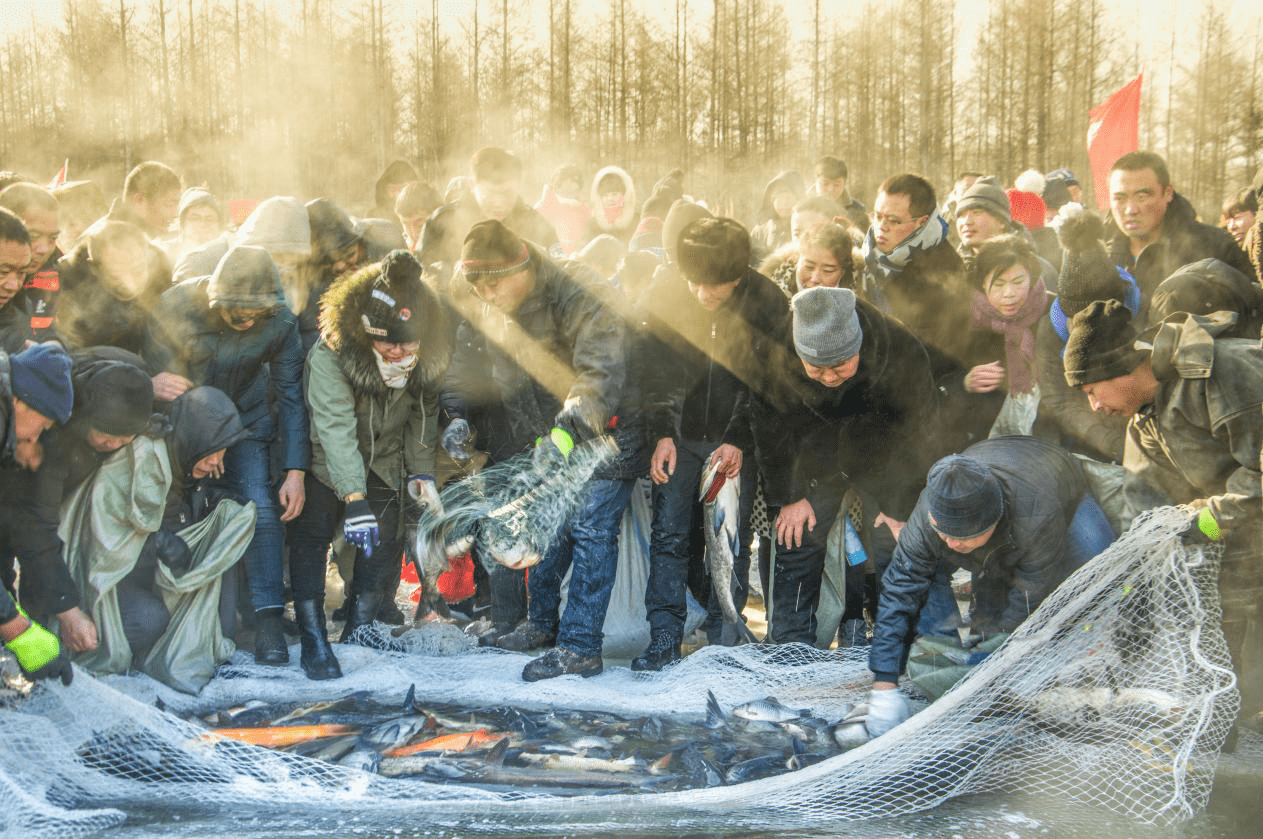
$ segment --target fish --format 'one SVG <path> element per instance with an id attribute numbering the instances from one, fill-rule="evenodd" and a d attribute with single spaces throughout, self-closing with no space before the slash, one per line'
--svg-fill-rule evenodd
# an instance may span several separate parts
<path id="1" fill-rule="evenodd" d="M 682 769 L 694 782 L 697 787 L 712 787 L 724 784 L 723 777 L 715 766 L 705 759 L 696 743 L 691 743 L 679 751 L 679 761 Z"/>
<path id="2" fill-rule="evenodd" d="M 339 737 L 307 741 L 297 744 L 288 750 L 292 753 L 331 763 L 338 762 L 343 756 L 356 748 L 359 738 L 357 734 L 349 734 Z"/>
<path id="3" fill-rule="evenodd" d="M 339 765 L 371 773 L 377 773 L 383 759 L 382 755 L 377 750 L 362 747 L 354 749 L 336 761 Z"/>
<path id="4" fill-rule="evenodd" d="M 727 716 L 718 702 L 712 691 L 707 690 L 707 708 L 706 719 L 704 724 L 707 729 L 717 730 L 726 726 L 728 721 Z"/>
<path id="5" fill-rule="evenodd" d="M 215 724 L 221 727 L 246 727 L 262 724 L 271 720 L 277 709 L 275 705 L 253 698 L 238 706 L 216 712 L 206 718 L 209 723 L 213 720 Z"/>
<path id="6" fill-rule="evenodd" d="M 528 765 L 570 771 L 574 770 L 618 773 L 642 771 L 646 771 L 646 763 L 641 759 L 633 757 L 614 760 L 574 755 L 560 755 L 556 754 L 544 755 L 529 753 L 523 753 L 518 756 L 519 761 Z"/>
<path id="7" fill-rule="evenodd" d="M 290 722 L 327 711 L 336 709 L 341 704 L 341 700 L 331 700 L 312 703 L 298 707 L 283 715 L 271 721 L 269 725 L 283 725 Z"/>
<path id="8" fill-rule="evenodd" d="M 727 646 L 738 642 L 758 643 L 736 608 L 733 594 L 739 582 L 735 579 L 735 561 L 740 552 L 739 513 L 739 483 L 727 480 L 719 470 L 717 462 L 712 462 L 702 473 L 699 497 L 703 504 L 703 528 L 705 536 L 705 562 L 724 620 L 720 642 Z"/>
<path id="9" fill-rule="evenodd" d="M 813 717 L 801 717 L 773 723 L 780 729 L 791 736 L 794 740 L 811 743 L 816 741 L 822 732 L 827 731 L 830 727 L 826 720 Z"/>
<path id="10" fill-rule="evenodd" d="M 415 716 L 398 717 L 380 724 L 372 729 L 362 738 L 364 743 L 385 752 L 404 746 L 416 736 L 424 731 L 435 729 L 435 723 L 431 717 Z"/>
<path id="11" fill-rule="evenodd" d="M 770 754 L 748 759 L 734 764 L 725 771 L 724 779 L 727 784 L 735 784 L 768 777 L 781 773 L 785 767 L 785 758 L 778 754 Z"/>
<path id="12" fill-rule="evenodd" d="M 754 700 L 735 707 L 731 711 L 732 716 L 747 720 L 778 723 L 810 717 L 811 708 L 797 709 L 791 709 L 781 703 L 775 698 L 770 696 L 763 699 Z"/>
<path id="13" fill-rule="evenodd" d="M 403 758 L 383 758 L 379 772 L 385 777 L 419 775 L 429 780 L 441 782 L 472 783 L 483 785 L 562 787 L 575 787 L 585 789 L 626 789 L 660 782 L 658 778 L 606 772 L 560 771 L 546 768 L 497 765 L 475 760 L 416 755 Z"/>
<path id="14" fill-rule="evenodd" d="M 472 732 L 457 732 L 442 735 L 409 745 L 383 749 L 385 755 L 391 757 L 404 757 L 425 752 L 456 752 L 467 751 L 492 745 L 502 739 L 508 739 L 505 735 L 492 733 L 485 729 L 479 729 Z"/>
<path id="15" fill-rule="evenodd" d="M 272 748 L 291 746 L 311 740 L 337 736 L 353 733 L 355 729 L 346 725 L 325 723 L 321 724 L 289 726 L 275 726 L 252 728 L 220 728 L 212 729 L 200 736 L 204 741 L 212 742 L 218 739 L 229 739 L 245 743 Z"/>
<path id="16" fill-rule="evenodd" d="M 791 771 L 795 771 L 820 762 L 828 758 L 828 755 L 817 753 L 798 753 L 789 757 L 784 764 L 785 768 Z"/>
<path id="17" fill-rule="evenodd" d="M 612 751 L 615 745 L 606 738 L 593 735 L 589 735 L 576 739 L 570 743 L 571 748 L 580 751 L 590 751 L 595 750 Z"/>

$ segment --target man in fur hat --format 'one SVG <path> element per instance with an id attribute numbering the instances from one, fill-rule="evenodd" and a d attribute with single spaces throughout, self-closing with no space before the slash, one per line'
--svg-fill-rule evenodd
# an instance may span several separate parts
<path id="1" fill-rule="evenodd" d="M 1263 352 L 1258 341 L 1221 337 L 1236 316 L 1223 312 L 1207 316 L 1177 313 L 1138 338 L 1129 310 L 1113 300 L 1093 303 L 1073 318 L 1065 353 L 1065 382 L 1085 392 L 1094 411 L 1129 418 L 1124 456 L 1128 477 L 1126 490 L 1140 509 L 1166 504 L 1186 504 L 1193 508 L 1187 538 L 1224 543 L 1219 575 L 1224 631 L 1239 680 L 1244 715 L 1263 711 L 1263 621 L 1258 612 L 1263 596 L 1263 565 L 1256 554 L 1263 534 L 1263 488 L 1259 454 L 1263 447 Z"/>

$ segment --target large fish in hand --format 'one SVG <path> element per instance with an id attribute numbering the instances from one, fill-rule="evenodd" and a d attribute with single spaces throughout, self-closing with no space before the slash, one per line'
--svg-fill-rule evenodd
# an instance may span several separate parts
<path id="1" fill-rule="evenodd" d="M 703 504 L 703 527 L 705 535 L 705 561 L 724 619 L 722 642 L 727 645 L 738 639 L 748 643 L 758 643 L 756 639 L 735 607 L 735 593 L 739 590 L 740 582 L 735 577 L 735 560 L 740 551 L 739 516 L 740 491 L 738 482 L 728 481 L 715 463 L 711 463 L 702 473 L 700 485 L 700 499 Z"/>

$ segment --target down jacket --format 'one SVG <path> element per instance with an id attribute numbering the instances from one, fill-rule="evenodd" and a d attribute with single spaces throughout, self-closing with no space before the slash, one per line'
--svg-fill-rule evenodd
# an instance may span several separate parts
<path id="1" fill-rule="evenodd" d="M 355 492 L 366 492 L 369 469 L 390 487 L 399 488 L 409 474 L 433 474 L 437 439 L 438 393 L 451 353 L 446 314 L 433 290 L 418 282 L 411 308 L 424 325 L 416 364 L 403 388 L 393 389 L 385 386 L 360 317 L 379 272 L 359 271 L 337 280 L 321 299 L 321 336 L 308 355 L 304 385 L 311 425 L 312 474 L 342 497 Z"/>
<path id="2" fill-rule="evenodd" d="M 891 561 L 884 572 L 869 665 L 878 680 L 896 681 L 906 655 L 908 637 L 941 562 L 973 572 L 972 628 L 983 633 L 1014 630 L 1072 571 L 1068 558 L 1068 530 L 1086 486 L 1085 476 L 1076 459 L 1062 448 L 1031 437 L 997 437 L 977 443 L 963 453 L 989 467 L 1001 483 L 1004 511 L 991 538 L 983 546 L 966 555 L 955 552 L 935 533 L 929 522 L 929 502 L 924 490 L 900 535 Z"/>

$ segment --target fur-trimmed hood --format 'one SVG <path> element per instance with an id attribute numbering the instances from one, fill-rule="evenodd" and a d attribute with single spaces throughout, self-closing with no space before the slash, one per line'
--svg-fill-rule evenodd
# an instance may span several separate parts
<path id="1" fill-rule="evenodd" d="M 594 175 L 590 189 L 590 200 L 593 210 L 591 218 L 596 227 L 602 232 L 611 233 L 633 229 L 636 223 L 639 210 L 634 182 L 629 174 L 620 167 L 611 165 L 601 169 Z M 622 181 L 625 192 L 624 204 L 619 214 L 612 223 L 607 221 L 598 189 L 598 186 L 603 178 L 611 174 L 617 176 Z"/>
<path id="2" fill-rule="evenodd" d="M 338 364 L 356 391 L 379 395 L 388 390 L 378 369 L 369 337 L 365 331 L 362 318 L 374 283 L 381 275 L 381 263 L 374 263 L 334 282 L 321 298 L 319 321 L 322 339 L 338 358 Z M 451 349 L 446 311 L 434 289 L 421 280 L 394 283 L 389 290 L 396 299 L 408 303 L 414 316 L 422 319 L 422 337 L 418 351 L 418 363 L 409 376 L 407 390 L 418 394 L 423 388 L 439 386 L 450 359 Z"/>

